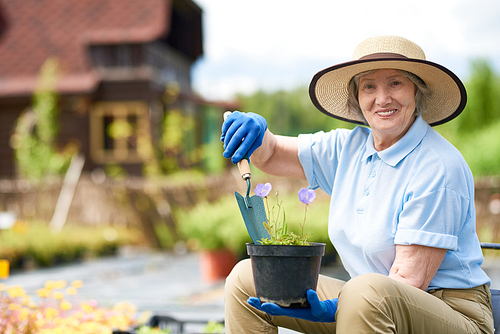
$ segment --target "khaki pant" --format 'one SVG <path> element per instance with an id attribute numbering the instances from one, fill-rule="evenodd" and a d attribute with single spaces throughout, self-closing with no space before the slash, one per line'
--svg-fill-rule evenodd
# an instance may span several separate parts
<path id="1" fill-rule="evenodd" d="M 320 275 L 317 290 L 320 300 L 339 298 L 335 323 L 317 323 L 286 317 L 270 316 L 250 306 L 246 300 L 251 296 L 256 296 L 250 260 L 244 260 L 236 265 L 226 281 L 225 294 L 225 311 L 226 333 L 278 333 L 277 326 L 305 333 L 334 333 L 341 334 L 394 333 L 437 334 L 494 333 L 491 305 L 491 296 L 487 285 L 464 290 L 443 289 L 435 291 L 426 292 L 401 282 L 396 281 L 380 274 L 366 274 L 358 276 L 346 282 Z"/>

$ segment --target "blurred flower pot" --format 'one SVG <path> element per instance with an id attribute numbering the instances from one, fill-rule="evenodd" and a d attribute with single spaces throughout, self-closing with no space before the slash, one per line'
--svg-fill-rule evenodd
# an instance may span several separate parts
<path id="1" fill-rule="evenodd" d="M 306 307 L 309 305 L 307 301 L 306 295 L 307 289 L 312 289 L 316 290 L 321 262 L 321 259 L 324 254 L 325 247 L 325 243 L 314 243 L 309 246 L 285 245 L 258 245 L 251 243 L 247 243 L 247 252 L 251 259 L 253 273 L 257 297 L 263 302 L 270 302 L 275 303 L 283 307 Z"/>
<path id="2" fill-rule="evenodd" d="M 200 254 L 200 267 L 202 276 L 205 281 L 210 282 L 214 282 L 221 279 L 225 279 L 229 274 L 237 261 L 236 257 L 232 251 L 227 249 L 218 249 L 216 250 L 203 250 Z"/>

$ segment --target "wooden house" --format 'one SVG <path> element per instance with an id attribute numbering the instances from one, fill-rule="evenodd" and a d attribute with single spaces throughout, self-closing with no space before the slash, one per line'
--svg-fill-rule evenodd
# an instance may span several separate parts
<path id="1" fill-rule="evenodd" d="M 60 130 L 58 140 L 60 146 L 72 142 L 77 144 L 86 158 L 84 169 L 88 171 L 111 162 L 120 164 L 131 174 L 140 175 L 144 158 L 138 152 L 138 133 L 146 134 L 153 142 L 162 136 L 162 121 L 168 108 L 175 108 L 189 114 L 195 114 L 200 111 L 200 106 L 210 104 L 196 96 L 191 90 L 191 66 L 203 54 L 202 31 L 202 9 L 191 0 L 0 0 L 0 177 L 14 177 L 16 173 L 13 151 L 9 143 L 16 119 L 30 104 L 41 66 L 51 55 L 59 60 L 60 77 L 58 81 Z M 127 136 L 118 137 L 110 135 L 109 125 L 118 121 L 127 122 L 135 130 Z"/>

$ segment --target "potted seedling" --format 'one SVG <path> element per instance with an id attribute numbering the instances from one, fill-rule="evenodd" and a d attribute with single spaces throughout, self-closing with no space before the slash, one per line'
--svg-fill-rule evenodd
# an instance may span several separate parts
<path id="1" fill-rule="evenodd" d="M 325 243 L 312 243 L 308 241 L 309 234 L 304 234 L 304 227 L 306 219 L 308 205 L 315 199 L 316 195 L 314 190 L 303 188 L 298 192 L 299 200 L 305 205 L 303 221 L 300 225 L 301 231 L 300 235 L 289 231 L 285 210 L 276 193 L 276 206 L 269 207 L 268 195 L 272 188 L 270 183 L 256 185 L 255 194 L 263 198 L 267 213 L 267 221 L 263 223 L 270 236 L 269 238 L 264 238 L 255 243 L 247 243 L 247 252 L 251 259 L 253 273 L 257 295 L 261 302 L 271 302 L 283 307 L 308 307 L 306 295 L 308 289 L 316 290 L 318 279 L 321 259 L 324 254 Z"/>

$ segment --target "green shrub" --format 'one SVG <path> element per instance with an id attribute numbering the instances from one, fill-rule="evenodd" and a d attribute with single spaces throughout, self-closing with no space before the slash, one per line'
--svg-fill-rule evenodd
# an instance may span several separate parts
<path id="1" fill-rule="evenodd" d="M 210 250 L 226 248 L 231 250 L 238 254 L 242 254 L 246 253 L 246 248 L 245 243 L 251 241 L 240 213 L 235 197 L 229 195 L 212 203 L 206 202 L 202 202 L 190 209 L 180 210 L 176 211 L 176 219 L 180 233 L 186 240 L 195 239 L 200 248 Z"/>
<path id="2" fill-rule="evenodd" d="M 481 130 L 467 136 L 463 136 L 457 146 L 461 151 L 470 168 L 475 176 L 500 175 L 500 121 L 497 121 L 485 127 Z"/>

